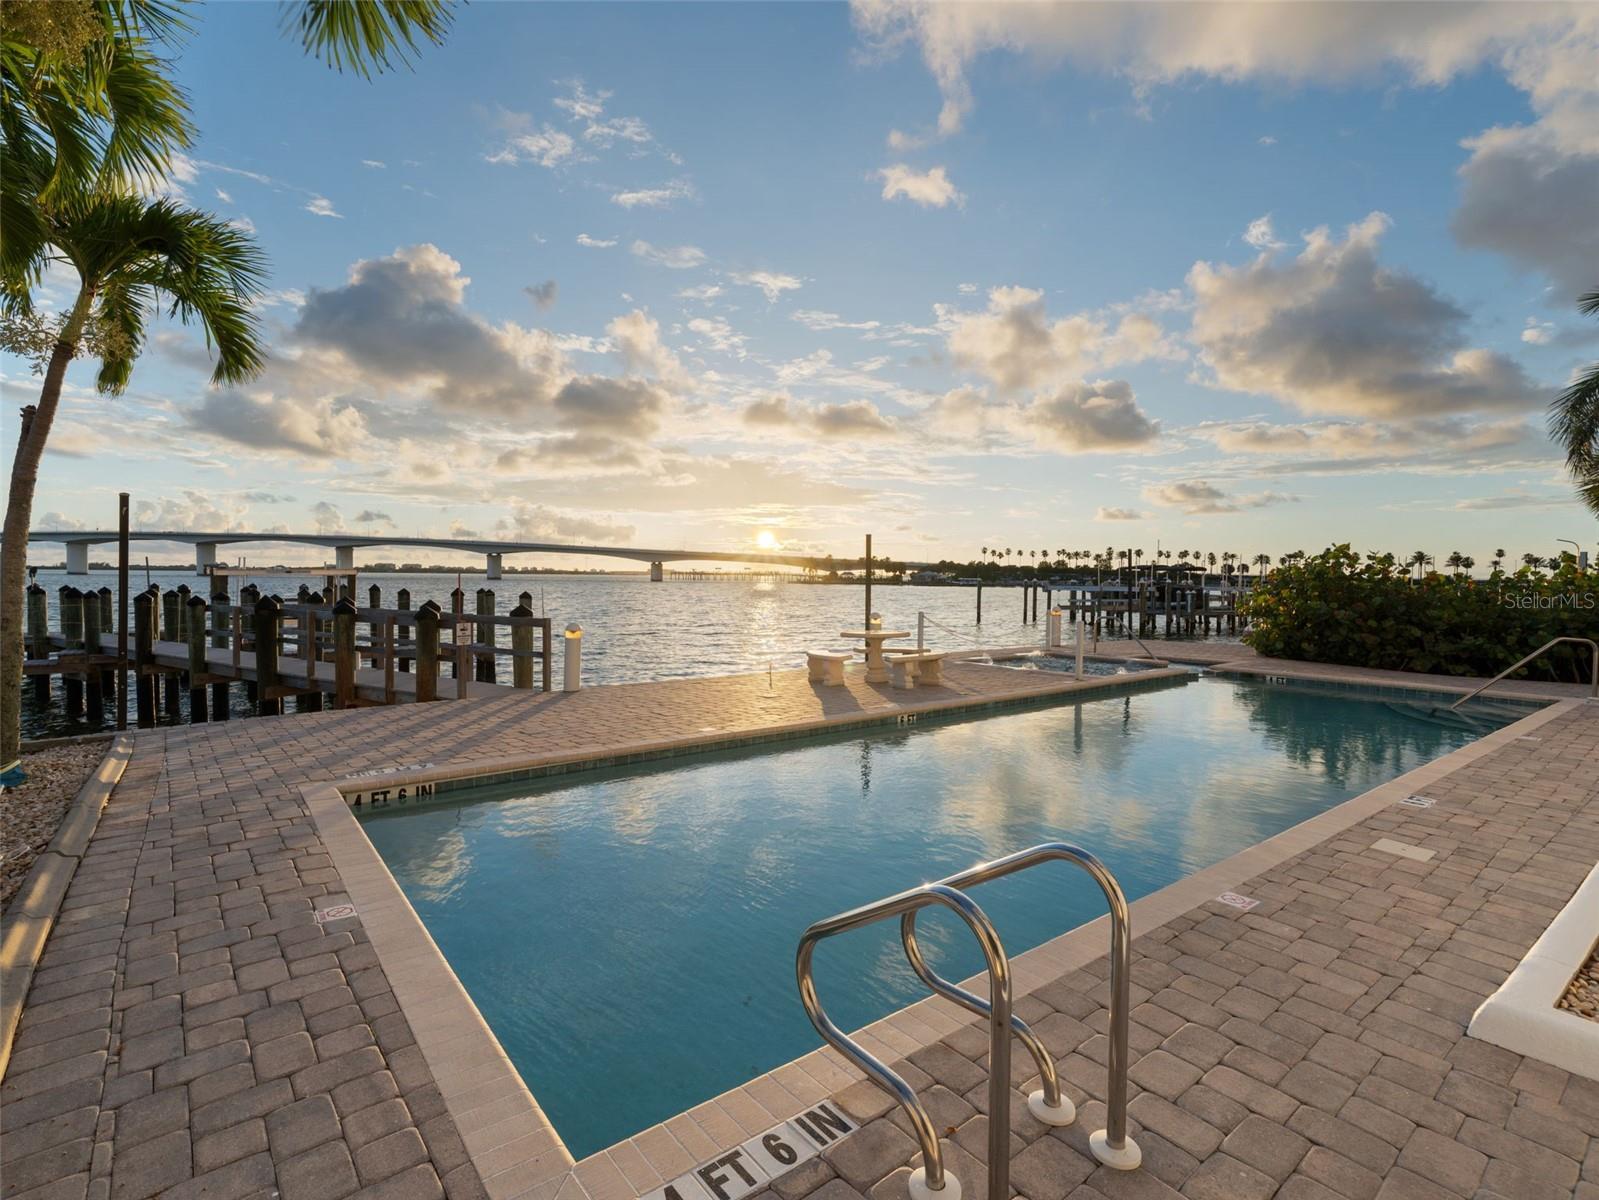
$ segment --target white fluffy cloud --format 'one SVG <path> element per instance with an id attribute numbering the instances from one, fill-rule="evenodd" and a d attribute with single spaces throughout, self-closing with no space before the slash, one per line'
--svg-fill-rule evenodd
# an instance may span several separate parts
<path id="1" fill-rule="evenodd" d="M 752 271 L 748 272 L 734 272 L 729 275 L 737 283 L 757 288 L 763 293 L 769 302 L 775 302 L 784 291 L 799 289 L 804 284 L 800 278 L 790 274 L 767 271 Z"/>
<path id="2" fill-rule="evenodd" d="M 578 540 L 609 544 L 624 543 L 634 536 L 634 526 L 603 517 L 586 516 L 562 511 L 543 505 L 516 500 L 508 515 L 496 522 L 495 529 L 500 536 L 517 541 Z"/>
<path id="3" fill-rule="evenodd" d="M 830 438 L 890 437 L 899 432 L 899 426 L 868 400 L 860 400 L 812 405 L 799 404 L 781 393 L 749 403 L 742 412 L 746 425 L 762 429 L 789 429 Z"/>
<path id="4" fill-rule="evenodd" d="M 955 188 L 942 165 L 920 173 L 906 164 L 895 164 L 879 170 L 876 174 L 883 181 L 882 198 L 886 200 L 904 198 L 924 207 L 942 208 L 953 204 L 959 207 L 964 205 L 965 197 Z"/>
<path id="5" fill-rule="evenodd" d="M 697 246 L 687 245 L 672 247 L 659 247 L 640 239 L 633 242 L 630 249 L 633 255 L 653 264 L 673 269 L 688 269 L 704 264 L 706 257 L 705 252 Z"/>
<path id="6" fill-rule="evenodd" d="M 1068 379 L 1081 378 L 1086 371 L 1158 357 L 1175 357 L 1179 353 L 1158 322 L 1144 313 L 1126 313 L 1113 328 L 1104 317 L 1076 314 L 1051 320 L 1046 312 L 1042 291 L 1012 286 L 991 289 L 987 311 L 953 315 L 947 345 L 955 361 L 984 375 L 1005 391 L 1027 390 Z"/>
<path id="7" fill-rule="evenodd" d="M 1298 497 L 1270 491 L 1247 495 L 1233 496 L 1203 479 L 1148 486 L 1144 490 L 1145 498 L 1158 505 L 1178 508 L 1188 515 L 1203 515 L 1233 513 L 1296 501 Z"/>
<path id="8" fill-rule="evenodd" d="M 258 450 L 281 451 L 321 458 L 355 456 L 368 435 L 365 418 L 358 408 L 331 396 L 286 394 L 253 388 L 247 391 L 209 392 L 186 416 L 193 429 Z"/>
<path id="9" fill-rule="evenodd" d="M 1025 424 L 1037 432 L 1046 444 L 1074 453 L 1135 449 L 1154 440 L 1158 434 L 1158 424 L 1147 416 L 1137 404 L 1131 385 L 1121 379 L 1072 384 L 1036 398 L 1021 411 Z"/>
<path id="10" fill-rule="evenodd" d="M 1379 263 L 1377 249 L 1390 221 L 1375 212 L 1338 237 L 1324 228 L 1307 233 L 1301 253 L 1285 259 L 1268 250 L 1243 267 L 1197 262 L 1187 277 L 1196 302 L 1191 335 L 1216 386 L 1271 396 L 1308 412 L 1347 416 L 1400 418 L 1494 409 L 1522 409 L 1544 402 L 1545 396 L 1509 357 L 1466 344 L 1467 315 L 1419 278 Z"/>
<path id="11" fill-rule="evenodd" d="M 688 181 L 679 179 L 651 188 L 618 190 L 611 195 L 611 202 L 624 208 L 665 208 L 675 201 L 692 198 L 695 193 L 693 187 Z"/>

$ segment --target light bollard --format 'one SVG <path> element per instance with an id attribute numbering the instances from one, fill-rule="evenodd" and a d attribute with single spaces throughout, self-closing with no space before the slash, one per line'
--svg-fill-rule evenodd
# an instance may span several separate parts
<path id="1" fill-rule="evenodd" d="M 1078 681 L 1084 678 L 1083 668 L 1086 628 L 1087 620 L 1086 616 L 1079 616 L 1076 631 L 1074 676 Z"/>
<path id="2" fill-rule="evenodd" d="M 917 650 L 919 653 L 925 650 L 925 625 L 926 619 L 925 612 L 919 611 L 917 619 Z"/>
<path id="3" fill-rule="evenodd" d="M 875 611 L 869 614 L 868 627 L 871 630 L 881 630 L 883 623 L 883 619 L 880 613 Z"/>
<path id="4" fill-rule="evenodd" d="M 581 688 L 581 667 L 583 630 L 580 624 L 573 622 L 566 627 L 564 634 L 564 676 L 563 691 L 574 692 Z"/>
<path id="5" fill-rule="evenodd" d="M 1048 610 L 1046 622 L 1045 649 L 1052 650 L 1060 646 L 1062 637 L 1062 610 L 1058 607 L 1053 607 Z"/>

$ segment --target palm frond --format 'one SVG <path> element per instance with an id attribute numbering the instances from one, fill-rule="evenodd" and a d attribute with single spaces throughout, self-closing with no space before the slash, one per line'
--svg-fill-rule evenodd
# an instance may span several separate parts
<path id="1" fill-rule="evenodd" d="M 1578 310 L 1585 315 L 1599 315 L 1599 290 L 1581 295 L 1577 302 Z"/>
<path id="2" fill-rule="evenodd" d="M 365 79 L 399 65 L 409 66 L 422 41 L 441 44 L 454 17 L 449 0 L 298 0 L 285 6 L 282 23 L 285 31 L 295 33 L 307 51 L 341 73 L 346 68 Z"/>

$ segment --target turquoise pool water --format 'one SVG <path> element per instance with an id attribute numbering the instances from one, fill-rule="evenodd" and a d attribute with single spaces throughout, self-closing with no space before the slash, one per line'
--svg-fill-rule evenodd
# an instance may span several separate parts
<path id="1" fill-rule="evenodd" d="M 1135 899 L 1453 749 L 1525 710 L 1498 705 L 1484 721 L 1469 726 L 1404 697 L 1204 677 L 1143 685 L 1120 696 L 690 758 L 466 793 L 362 820 L 367 833 L 571 1151 L 579 1158 L 818 1046 L 796 997 L 792 959 L 799 934 L 810 921 L 1045 839 L 1075 841 L 1101 855 Z M 920 997 L 890 924 L 826 942 L 816 957 L 823 1000 L 845 1028 L 855 1028 Z M 1088 878 L 1061 865 L 985 886 L 975 894 L 1015 954 L 1098 915 L 1104 906 Z M 956 979 L 981 967 L 964 933 L 935 914 L 921 921 L 930 958 Z"/>

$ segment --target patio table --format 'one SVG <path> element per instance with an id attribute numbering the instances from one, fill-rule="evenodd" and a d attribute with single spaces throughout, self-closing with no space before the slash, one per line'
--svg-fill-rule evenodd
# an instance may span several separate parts
<path id="1" fill-rule="evenodd" d="M 908 638 L 912 635 L 906 631 L 862 630 L 847 630 L 841 632 L 841 636 L 848 639 L 859 639 L 865 641 L 865 653 L 867 670 L 866 681 L 870 683 L 886 683 L 889 679 L 883 652 L 883 643 L 888 640 Z"/>

